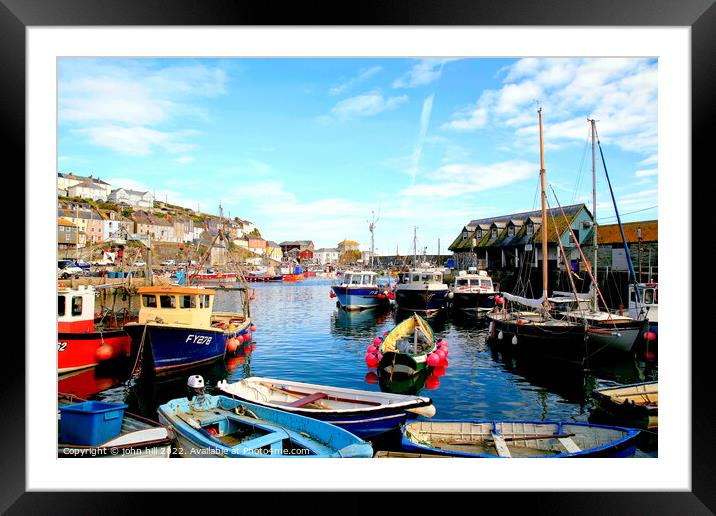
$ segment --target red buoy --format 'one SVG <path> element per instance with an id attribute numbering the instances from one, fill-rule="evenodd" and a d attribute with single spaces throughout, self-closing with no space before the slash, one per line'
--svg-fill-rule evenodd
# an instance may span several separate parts
<path id="1" fill-rule="evenodd" d="M 227 347 L 228 351 L 233 352 L 231 353 L 235 352 L 238 347 L 239 343 L 237 338 L 231 338 L 227 340 Z"/>
<path id="2" fill-rule="evenodd" d="M 644 339 L 648 341 L 652 341 L 656 340 L 657 336 L 656 333 L 649 331 L 648 331 L 644 333 Z"/>
<path id="3" fill-rule="evenodd" d="M 442 360 L 441 360 L 440 356 L 435 353 L 430 353 L 432 354 L 429 354 L 426 361 L 428 365 L 432 367 L 436 367 L 440 364 Z"/>
<path id="4" fill-rule="evenodd" d="M 432 374 L 439 377 L 444 375 L 446 371 L 444 366 L 440 366 L 435 368 Z"/>
<path id="5" fill-rule="evenodd" d="M 495 300 L 496 304 L 501 305 L 503 304 L 503 299 L 499 296 L 495 296 Z"/>
<path id="6" fill-rule="evenodd" d="M 113 354 L 113 350 L 112 347 L 106 344 L 102 344 L 104 345 L 99 346 L 95 352 L 95 358 L 99 361 L 104 361 L 112 358 Z"/>
<path id="7" fill-rule="evenodd" d="M 374 368 L 378 365 L 379 361 L 377 355 L 373 353 L 369 353 L 365 355 L 365 359 L 366 363 L 369 368 Z"/>
<path id="8" fill-rule="evenodd" d="M 248 332 L 244 334 L 243 338 L 244 342 L 248 342 L 251 341 L 252 335 Z"/>
<path id="9" fill-rule="evenodd" d="M 443 362 L 445 360 L 446 356 L 446 354 L 444 350 L 442 349 L 438 349 L 434 354 L 439 356 L 441 362 Z"/>
<path id="10" fill-rule="evenodd" d="M 336 296 L 335 292 L 331 291 L 329 296 L 331 297 L 329 298 L 335 298 Z"/>
<path id="11" fill-rule="evenodd" d="M 373 345 L 377 347 L 378 346 L 381 344 L 382 340 L 380 337 L 375 337 L 373 341 Z"/>
<path id="12" fill-rule="evenodd" d="M 256 326 L 252 324 L 249 329 L 250 329 L 251 332 L 255 332 L 256 330 Z"/>
<path id="13" fill-rule="evenodd" d="M 375 353 L 379 350 L 378 349 L 375 345 L 371 345 L 367 348 L 367 352 L 370 353 Z"/>

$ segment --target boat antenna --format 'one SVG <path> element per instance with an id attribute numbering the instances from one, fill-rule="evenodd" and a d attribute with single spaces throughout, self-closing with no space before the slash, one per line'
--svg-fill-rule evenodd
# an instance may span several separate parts
<path id="1" fill-rule="evenodd" d="M 372 270 L 374 263 L 374 235 L 375 227 L 377 223 L 380 218 L 380 207 L 379 209 L 378 219 L 375 216 L 375 212 L 371 210 L 372 217 L 372 221 L 367 221 L 369 225 L 369 229 L 371 236 L 371 251 L 370 266 Z"/>
<path id="2" fill-rule="evenodd" d="M 414 266 L 417 270 L 417 226 L 414 226 Z"/>

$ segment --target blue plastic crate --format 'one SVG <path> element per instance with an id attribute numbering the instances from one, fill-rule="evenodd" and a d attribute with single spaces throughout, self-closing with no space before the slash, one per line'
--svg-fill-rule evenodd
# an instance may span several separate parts
<path id="1" fill-rule="evenodd" d="M 96 446 L 120 435 L 125 408 L 129 407 L 125 404 L 90 401 L 58 407 L 61 412 L 60 431 L 60 443 L 90 446 Z"/>

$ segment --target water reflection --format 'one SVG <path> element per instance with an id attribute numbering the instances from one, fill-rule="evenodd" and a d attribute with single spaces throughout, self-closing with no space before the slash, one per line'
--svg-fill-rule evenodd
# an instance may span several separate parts
<path id="1" fill-rule="evenodd" d="M 439 419 L 520 419 L 524 420 L 601 421 L 599 415 L 593 414 L 592 390 L 607 382 L 630 383 L 658 379 L 657 359 L 645 360 L 643 355 L 599 355 L 582 364 L 547 359 L 534 354 L 527 356 L 512 353 L 510 348 L 494 349 L 486 342 L 487 322 L 484 318 L 467 315 L 453 316 L 446 313 L 428 320 L 435 333 L 449 342 L 449 367 L 423 373 L 413 378 L 380 378 L 364 364 L 366 349 L 375 336 L 382 334 L 410 315 L 383 310 L 348 312 L 338 309 L 329 295 L 330 281 L 309 280 L 293 284 L 256 284 L 252 315 L 257 330 L 252 333 L 255 346 L 244 344 L 237 355 L 202 368 L 164 378 L 145 379 L 125 385 L 131 366 L 114 370 L 89 370 L 58 381 L 59 390 L 74 392 L 80 396 L 127 402 L 131 410 L 155 419 L 157 406 L 171 399 L 186 395 L 186 376 L 200 373 L 210 386 L 222 379 L 237 381 L 252 375 L 367 390 L 426 395 L 432 397 Z M 218 291 L 216 297 L 216 310 L 230 311 L 240 305 L 236 292 Z M 643 449 L 656 450 L 656 444 L 646 442 Z"/>

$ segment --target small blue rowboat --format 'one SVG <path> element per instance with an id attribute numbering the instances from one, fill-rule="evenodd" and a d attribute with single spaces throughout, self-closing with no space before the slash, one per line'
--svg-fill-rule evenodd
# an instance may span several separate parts
<path id="1" fill-rule="evenodd" d="M 375 436 L 398 428 L 409 419 L 413 419 L 419 416 L 431 417 L 436 413 L 431 398 L 426 397 L 359 390 L 258 377 L 252 377 L 230 384 L 221 380 L 216 386 L 222 394 L 241 400 L 276 409 L 317 419 L 335 425 L 363 438 Z"/>
<path id="2" fill-rule="evenodd" d="M 281 457 L 360 458 L 372 457 L 373 451 L 371 445 L 345 430 L 314 419 L 222 396 L 203 395 L 193 397 L 191 401 L 186 398 L 174 399 L 158 408 L 159 422 L 171 427 L 175 433 L 178 456 L 203 458 L 210 457 L 251 458 Z"/>
<path id="3" fill-rule="evenodd" d="M 402 448 L 408 452 L 429 453 L 444 456 L 486 458 L 504 457 L 527 458 L 613 457 L 631 457 L 636 451 L 636 438 L 640 432 L 636 429 L 583 423 L 520 421 L 479 421 L 442 420 L 438 421 L 419 421 L 407 423 L 402 427 Z"/>

